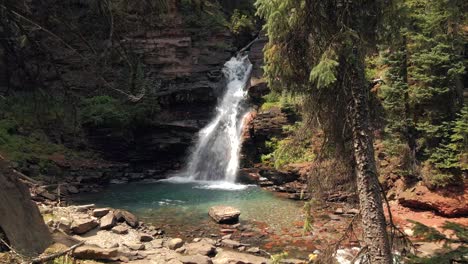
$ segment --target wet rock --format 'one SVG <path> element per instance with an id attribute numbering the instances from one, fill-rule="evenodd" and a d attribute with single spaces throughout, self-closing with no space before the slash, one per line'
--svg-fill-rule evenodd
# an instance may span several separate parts
<path id="1" fill-rule="evenodd" d="M 128 232 L 128 228 L 124 226 L 120 225 L 118 226 L 116 226 L 111 229 L 112 232 L 118 234 L 127 234 Z"/>
<path id="2" fill-rule="evenodd" d="M 124 222 L 124 221 L 132 227 L 134 228 L 138 226 L 138 219 L 136 216 L 129 212 L 124 210 L 116 210 L 114 214 L 117 221 L 120 222 Z"/>
<path id="3" fill-rule="evenodd" d="M 225 247 L 233 248 L 237 248 L 241 246 L 241 243 L 237 241 L 229 239 L 224 239 L 221 241 L 221 245 Z"/>
<path id="4" fill-rule="evenodd" d="M 234 223 L 238 222 L 239 218 L 240 213 L 241 214 L 240 210 L 237 209 L 229 206 L 224 206 L 220 205 L 222 206 L 214 206 L 209 209 L 209 215 L 218 223 Z"/>
<path id="5" fill-rule="evenodd" d="M 167 245 L 169 249 L 174 250 L 183 246 L 184 245 L 184 241 L 180 238 L 173 238 L 175 239 L 171 239 L 168 243 L 168 245 Z"/>
<path id="6" fill-rule="evenodd" d="M 100 223 L 100 229 L 108 230 L 114 227 L 115 225 L 115 220 L 114 213 L 112 212 L 108 212 L 106 215 L 101 218 Z"/>
<path id="7" fill-rule="evenodd" d="M 100 260 L 111 261 L 115 260 L 118 256 L 118 251 L 115 249 L 104 249 L 99 247 L 93 246 L 80 246 L 74 250 L 72 254 L 75 258 L 79 259 Z"/>
<path id="8" fill-rule="evenodd" d="M 243 253 L 224 250 L 220 252 L 212 259 L 213 263 L 214 264 L 230 264 L 234 263 L 251 264 L 265 264 L 269 263 L 269 260 L 265 258 Z"/>
<path id="9" fill-rule="evenodd" d="M 82 234 L 86 233 L 99 225 L 97 221 L 95 219 L 89 218 L 75 218 L 72 224 L 71 229 L 75 234 Z"/>
<path id="10" fill-rule="evenodd" d="M 153 240 L 153 237 L 151 235 L 145 234 L 141 234 L 139 240 L 142 242 L 149 242 Z"/>
<path id="11" fill-rule="evenodd" d="M 187 251 L 187 254 L 194 255 L 198 254 L 206 256 L 211 256 L 215 254 L 215 247 L 211 244 L 201 241 L 202 242 L 197 242 L 188 244 L 185 246 Z"/>
<path id="12" fill-rule="evenodd" d="M 213 263 L 209 257 L 202 255 L 193 255 L 189 256 L 183 256 L 179 258 L 179 261 L 183 263 L 184 264 L 211 264 Z"/>
<path id="13" fill-rule="evenodd" d="M 99 218 L 104 216 L 108 214 L 110 210 L 109 208 L 98 208 L 93 210 L 92 214 L 94 217 L 98 217 Z"/>

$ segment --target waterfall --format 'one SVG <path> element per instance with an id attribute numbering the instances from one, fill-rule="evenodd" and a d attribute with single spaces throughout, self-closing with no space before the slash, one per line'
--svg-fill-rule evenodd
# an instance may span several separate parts
<path id="1" fill-rule="evenodd" d="M 217 106 L 215 115 L 208 125 L 203 128 L 198 134 L 198 140 L 189 158 L 189 161 L 185 173 L 192 180 L 235 182 L 239 165 L 239 160 L 243 122 L 245 116 L 248 110 L 245 103 L 247 93 L 246 88 L 247 84 L 250 80 L 250 75 L 252 66 L 247 56 L 243 57 L 239 55 L 234 57 L 225 63 L 223 70 L 227 83 L 226 91 Z"/>

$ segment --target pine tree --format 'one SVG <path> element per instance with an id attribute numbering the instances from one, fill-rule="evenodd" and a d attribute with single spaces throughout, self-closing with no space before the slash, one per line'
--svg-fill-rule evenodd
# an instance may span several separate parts
<path id="1" fill-rule="evenodd" d="M 370 127 L 369 104 L 369 85 L 365 79 L 365 69 L 364 58 L 369 48 L 375 45 L 375 37 L 386 1 L 373 1 L 357 0 L 353 1 L 307 0 L 257 0 L 258 14 L 266 20 L 265 29 L 270 40 L 265 49 L 265 73 L 272 89 L 289 91 L 307 95 L 312 106 L 308 110 L 315 113 L 330 138 L 342 142 L 344 137 L 351 137 L 353 145 L 352 150 L 354 154 L 357 184 L 364 231 L 364 239 L 367 245 L 371 263 L 392 263 L 391 255 L 376 168 Z"/>

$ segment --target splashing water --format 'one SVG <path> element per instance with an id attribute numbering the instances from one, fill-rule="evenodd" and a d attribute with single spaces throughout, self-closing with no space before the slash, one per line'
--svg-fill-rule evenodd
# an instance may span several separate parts
<path id="1" fill-rule="evenodd" d="M 224 66 L 223 72 L 227 80 L 227 86 L 226 91 L 216 110 L 216 114 L 212 121 L 199 132 L 197 143 L 189 159 L 188 165 L 184 174 L 191 180 L 204 181 L 213 181 L 233 183 L 235 182 L 239 165 L 239 159 L 243 122 L 247 112 L 247 108 L 245 102 L 247 91 L 245 89 L 250 78 L 252 66 L 247 56 L 231 58 Z"/>

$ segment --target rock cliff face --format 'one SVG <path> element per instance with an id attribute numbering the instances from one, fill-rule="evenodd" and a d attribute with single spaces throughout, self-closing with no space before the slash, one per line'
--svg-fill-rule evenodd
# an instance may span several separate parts
<path id="1" fill-rule="evenodd" d="M 39 87 L 54 96 L 75 96 L 85 98 L 103 95 L 111 95 L 118 98 L 126 97 L 117 90 L 137 95 L 141 89 L 146 91 L 144 99 L 157 98 L 148 102 L 155 105 L 157 112 L 145 125 L 137 125 L 123 132 L 110 127 L 83 127 L 88 147 L 102 154 L 105 159 L 129 162 L 136 167 L 156 168 L 162 171 L 179 168 L 196 134 L 210 119 L 219 95 L 223 93 L 224 81 L 222 70 L 223 64 L 235 53 L 234 40 L 227 27 L 217 24 L 216 28 L 205 21 L 196 21 L 212 16 L 223 16 L 222 10 L 214 14 L 208 10 L 196 11 L 205 16 L 197 18 L 194 10 L 182 10 L 182 1 L 168 1 L 167 13 L 159 15 L 143 9 L 145 4 L 127 3 L 125 7 L 116 11 L 124 11 L 124 15 L 115 13 L 113 29 L 106 12 L 93 11 L 92 1 L 64 1 L 49 0 L 28 3 L 30 14 L 36 22 L 55 35 L 39 30 L 28 34 L 28 39 L 38 43 L 16 48 L 22 51 L 17 56 L 4 56 L 6 49 L 4 45 L 0 45 L 0 96 L 12 91 L 29 92 Z M 128 83 L 131 74 L 139 76 L 140 83 Z M 75 111 L 79 105 L 70 105 L 70 109 L 64 109 L 65 113 Z M 238 3 L 230 3 L 228 8 L 234 8 Z M 119 1 L 109 1 L 116 5 Z M 70 16 L 59 12 L 69 12 Z M 117 15 L 121 21 L 119 25 Z"/>
<path id="2" fill-rule="evenodd" d="M 89 131 L 89 137 L 93 145 L 104 151 L 107 158 L 114 160 L 125 161 L 146 167 L 157 167 L 165 169 L 177 169 L 182 162 L 187 153 L 188 147 L 192 145 L 195 134 L 209 121 L 218 97 L 223 92 L 224 82 L 221 70 L 224 64 L 231 56 L 233 49 L 231 45 L 232 39 L 228 31 L 215 33 L 204 39 L 198 39 L 190 34 L 190 28 L 186 28 L 184 24 L 179 24 L 172 28 L 159 31 L 148 31 L 134 36 L 128 40 L 136 53 L 142 57 L 148 71 L 145 75 L 148 81 L 160 85 L 156 93 L 158 99 L 160 110 L 151 126 L 137 127 L 130 137 L 126 135 L 114 135 L 111 131 L 104 129 Z"/>

